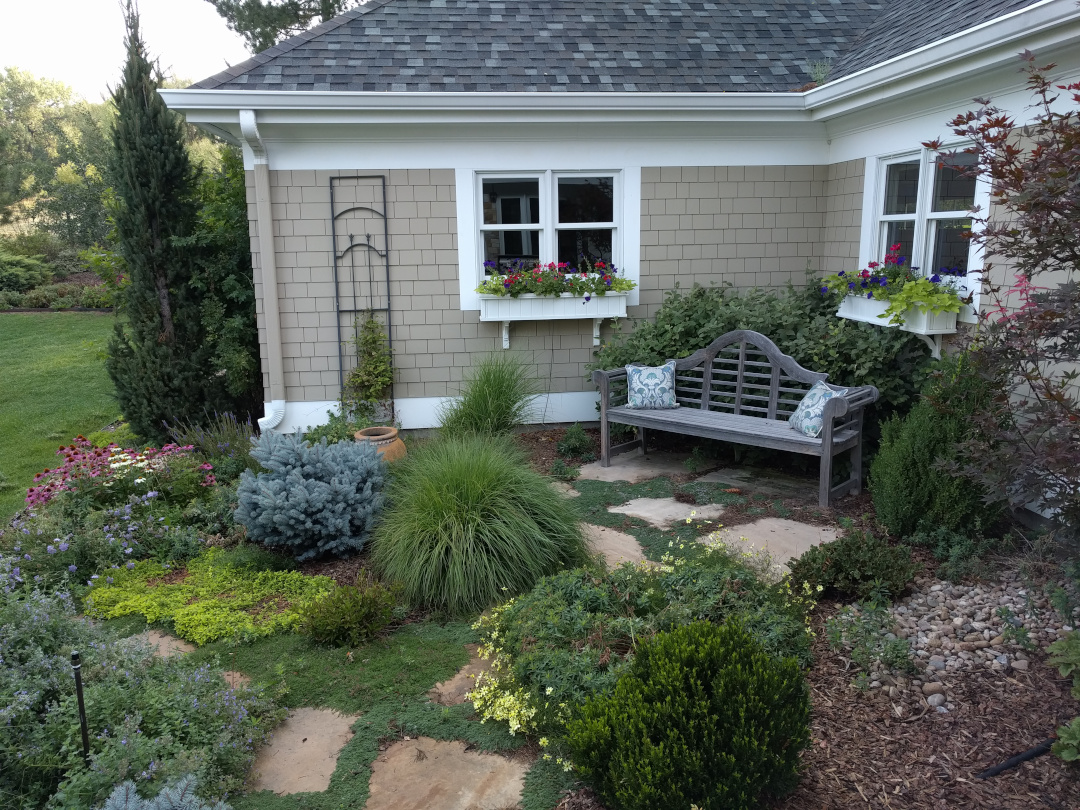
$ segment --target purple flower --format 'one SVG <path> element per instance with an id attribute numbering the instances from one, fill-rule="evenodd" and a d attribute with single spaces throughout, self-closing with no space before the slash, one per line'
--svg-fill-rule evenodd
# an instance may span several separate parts
<path id="1" fill-rule="evenodd" d="M 871 292 L 866 294 L 868 299 L 872 299 L 873 297 L 873 293 Z"/>
<path id="2" fill-rule="evenodd" d="M 126 564 L 126 569 L 130 570 L 134 569 L 135 565 L 135 563 L 130 561 Z"/>
<path id="3" fill-rule="evenodd" d="M 49 544 L 46 548 L 47 553 L 51 555 L 56 553 L 56 549 L 53 545 Z"/>
<path id="4" fill-rule="evenodd" d="M 826 294 L 828 292 L 828 288 L 823 286 L 820 289 L 822 295 Z"/>
<path id="5" fill-rule="evenodd" d="M 77 566 L 73 564 L 68 567 L 69 572 L 73 573 L 77 571 Z"/>
<path id="6" fill-rule="evenodd" d="M 64 552 L 68 550 L 69 546 L 69 544 L 65 542 L 61 542 L 59 546 L 59 551 Z"/>
<path id="7" fill-rule="evenodd" d="M 25 560 L 29 561 L 33 559 L 29 553 L 23 555 Z"/>
<path id="8" fill-rule="evenodd" d="M 854 282 L 849 282 L 848 286 L 850 290 L 854 290 L 856 286 Z"/>
<path id="9" fill-rule="evenodd" d="M 937 274 L 935 274 L 930 277 L 930 282 L 936 284 L 941 282 L 941 276 Z"/>

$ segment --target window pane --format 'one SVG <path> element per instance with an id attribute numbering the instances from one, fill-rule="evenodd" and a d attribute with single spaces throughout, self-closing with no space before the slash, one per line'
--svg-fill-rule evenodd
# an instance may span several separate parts
<path id="1" fill-rule="evenodd" d="M 485 224 L 539 224 L 539 181 L 535 179 L 491 179 L 483 181 L 482 188 L 483 220 Z"/>
<path id="2" fill-rule="evenodd" d="M 975 165 L 975 156 L 966 154 L 957 154 L 954 158 L 947 159 L 946 165 L 936 167 L 933 207 L 934 212 L 969 211 L 974 207 L 975 179 L 961 174 L 965 169 L 969 169 Z"/>
<path id="3" fill-rule="evenodd" d="M 590 223 L 613 222 L 614 218 L 613 178 L 608 177 L 594 178 L 574 177 L 558 179 L 558 217 L 560 223 Z"/>
<path id="4" fill-rule="evenodd" d="M 500 230 L 482 232 L 484 244 L 484 262 L 497 262 L 499 272 L 504 273 L 517 261 L 525 261 L 530 265 L 539 259 L 540 231 L 519 231 Z M 491 270 L 489 266 L 485 271 L 489 275 Z"/>
<path id="5" fill-rule="evenodd" d="M 916 210 L 919 176 L 919 160 L 888 165 L 886 172 L 886 184 L 883 214 L 914 214 Z"/>
<path id="6" fill-rule="evenodd" d="M 932 220 L 933 233 L 932 238 L 933 249 L 931 266 L 927 270 L 926 276 L 939 272 L 943 269 L 950 270 L 956 268 L 966 273 L 968 265 L 968 257 L 970 241 L 963 235 L 971 230 L 972 220 Z"/>
<path id="7" fill-rule="evenodd" d="M 612 230 L 608 229 L 601 230 L 559 230 L 558 235 L 558 253 L 557 262 L 566 263 L 574 267 L 582 267 L 586 258 L 591 264 L 601 260 L 610 264 L 612 260 Z"/>
<path id="8" fill-rule="evenodd" d="M 885 243 L 882 248 L 882 254 L 878 260 L 883 261 L 885 254 L 893 245 L 900 244 L 898 252 L 908 267 L 911 267 L 915 224 L 912 220 L 907 222 L 892 222 L 886 223 L 885 232 Z"/>

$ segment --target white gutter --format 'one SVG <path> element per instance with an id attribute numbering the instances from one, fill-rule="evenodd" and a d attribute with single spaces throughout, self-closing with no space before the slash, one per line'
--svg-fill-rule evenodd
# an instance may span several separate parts
<path id="1" fill-rule="evenodd" d="M 285 390 L 275 247 L 274 243 L 268 154 L 259 132 L 255 111 L 241 108 L 238 112 L 241 132 L 244 141 L 253 153 L 256 206 L 256 219 L 258 231 L 260 273 L 262 278 L 263 312 L 267 338 L 265 343 L 267 353 L 270 401 L 264 403 L 265 415 L 257 421 L 261 432 L 269 431 L 281 423 L 285 410 Z"/>
<path id="2" fill-rule="evenodd" d="M 464 93 L 199 90 L 159 90 L 169 107 L 184 111 L 191 122 L 235 130 L 238 109 L 258 110 L 261 124 L 318 123 L 526 123 L 599 122 L 622 123 L 663 122 L 816 122 L 908 94 L 913 90 L 939 86 L 992 67 L 1007 64 L 1021 48 L 1043 51 L 1070 45 L 1080 47 L 1080 10 L 1074 0 L 1046 0 L 803 93 L 650 93 L 624 92 Z"/>

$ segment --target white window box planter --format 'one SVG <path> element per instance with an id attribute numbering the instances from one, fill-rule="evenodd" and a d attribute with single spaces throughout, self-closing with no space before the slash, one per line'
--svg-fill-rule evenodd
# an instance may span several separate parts
<path id="1" fill-rule="evenodd" d="M 594 295 L 587 301 L 584 297 L 565 294 L 558 296 L 538 296 L 534 294 L 525 294 L 515 297 L 480 294 L 480 322 L 502 322 L 503 348 L 509 348 L 509 323 L 516 321 L 532 321 L 578 319 L 593 320 L 593 346 L 600 345 L 599 331 L 601 322 L 606 318 L 626 318 L 627 294 L 610 292 L 602 296 Z"/>
<path id="2" fill-rule="evenodd" d="M 864 322 L 879 326 L 890 327 L 898 326 L 903 331 L 907 331 L 921 336 L 931 349 L 932 355 L 936 358 L 940 358 L 940 335 L 956 333 L 957 313 L 946 312 L 936 313 L 929 311 L 923 312 L 914 307 L 908 309 L 903 316 L 904 322 L 899 325 L 890 323 L 888 318 L 882 317 L 890 304 L 886 301 L 856 296 L 847 296 L 842 300 L 837 312 L 838 317 Z M 929 336 L 938 336 L 933 341 Z"/>

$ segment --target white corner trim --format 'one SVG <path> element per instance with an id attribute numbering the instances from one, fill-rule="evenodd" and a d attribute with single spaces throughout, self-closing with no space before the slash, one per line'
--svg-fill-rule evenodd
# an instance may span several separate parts
<path id="1" fill-rule="evenodd" d="M 476 169 L 468 168 L 455 168 L 456 194 L 458 272 L 460 307 L 461 311 L 480 310 L 480 299 L 476 289 L 479 282 L 478 276 L 481 260 L 478 251 L 478 234 L 476 216 Z"/>
<path id="2" fill-rule="evenodd" d="M 260 432 L 277 429 L 284 419 L 287 404 L 285 400 L 274 400 L 269 402 L 264 403 L 264 416 L 257 420 Z"/>
<path id="3" fill-rule="evenodd" d="M 621 179 L 622 189 L 622 220 L 620 224 L 622 257 L 620 271 L 624 277 L 635 282 L 639 285 L 629 292 L 626 303 L 631 306 L 639 304 L 641 276 L 640 271 L 641 239 L 641 166 L 625 166 L 622 171 Z"/>

